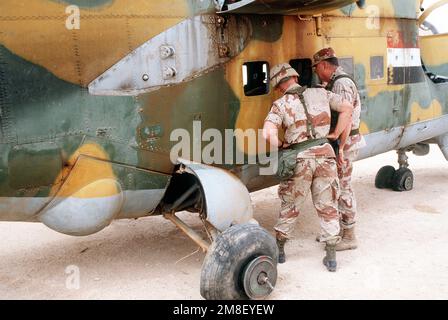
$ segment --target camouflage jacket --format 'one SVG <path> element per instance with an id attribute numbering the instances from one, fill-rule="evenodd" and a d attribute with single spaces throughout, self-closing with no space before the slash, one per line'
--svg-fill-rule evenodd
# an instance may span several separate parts
<path id="1" fill-rule="evenodd" d="M 305 91 L 303 95 L 316 133 L 316 137 L 309 137 L 307 130 L 307 117 L 303 106 L 297 94 L 286 94 L 282 97 L 273 103 L 270 111 L 265 120 L 273 123 L 278 127 L 283 127 L 285 130 L 285 141 L 290 144 L 296 144 L 307 140 L 310 138 L 325 138 L 329 133 L 331 121 L 331 110 L 339 112 L 343 101 L 342 97 L 324 89 L 320 88 L 312 88 Z M 327 143 L 322 146 L 313 147 L 298 154 L 298 158 L 335 157 L 334 151 L 330 144 Z M 290 87 L 287 91 L 291 91 L 300 86 L 297 84 Z"/>
<path id="2" fill-rule="evenodd" d="M 360 121 L 361 111 L 361 100 L 356 84 L 349 78 L 341 78 L 335 82 L 333 87 L 332 92 L 337 94 L 341 96 L 345 99 L 349 101 L 354 107 L 352 115 L 352 130 L 359 129 L 361 120 Z M 356 150 L 361 148 L 365 146 L 365 142 L 363 136 L 359 134 L 354 136 L 350 136 L 347 140 L 344 150 Z M 332 74 L 331 80 L 335 78 L 340 75 L 347 74 L 343 71 L 342 67 L 338 67 L 333 75 Z"/>

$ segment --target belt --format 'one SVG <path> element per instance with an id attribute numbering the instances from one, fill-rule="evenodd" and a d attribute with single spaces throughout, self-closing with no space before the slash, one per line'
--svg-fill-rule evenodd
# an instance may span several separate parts
<path id="1" fill-rule="evenodd" d="M 357 129 L 355 129 L 350 132 L 350 136 L 354 136 L 360 134 L 360 132 L 359 128 Z"/>
<path id="2" fill-rule="evenodd" d="M 313 147 L 319 146 L 330 142 L 329 139 L 325 138 L 321 138 L 323 139 L 311 139 L 301 142 L 302 143 L 293 144 L 287 148 L 285 149 L 292 149 L 298 151 L 298 153 L 304 151 Z"/>

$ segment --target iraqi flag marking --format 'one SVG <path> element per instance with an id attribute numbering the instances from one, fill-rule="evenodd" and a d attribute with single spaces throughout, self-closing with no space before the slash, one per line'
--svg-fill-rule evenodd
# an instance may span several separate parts
<path id="1" fill-rule="evenodd" d="M 388 84 L 406 84 L 423 82 L 425 79 L 425 75 L 422 67 L 421 58 L 421 52 L 417 40 L 411 37 L 411 41 L 407 41 L 405 40 L 402 32 L 390 32 L 388 35 L 388 47 L 387 51 L 388 71 Z"/>

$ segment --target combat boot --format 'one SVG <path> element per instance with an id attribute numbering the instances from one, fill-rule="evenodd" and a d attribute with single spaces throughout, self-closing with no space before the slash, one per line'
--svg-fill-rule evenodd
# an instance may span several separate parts
<path id="1" fill-rule="evenodd" d="M 286 259 L 284 248 L 286 241 L 286 239 L 277 239 L 277 245 L 279 250 L 278 263 L 281 264 L 285 263 Z"/>
<path id="2" fill-rule="evenodd" d="M 343 229 L 342 240 L 342 241 L 337 244 L 336 247 L 336 251 L 353 250 L 357 248 L 357 239 L 356 239 L 354 227 L 353 227 L 349 229 Z"/>
<path id="3" fill-rule="evenodd" d="M 328 271 L 332 272 L 336 272 L 337 266 L 336 256 L 336 252 L 335 247 L 336 247 L 336 243 L 332 241 L 328 241 L 326 244 L 325 251 L 326 251 L 326 255 L 323 260 L 323 263 L 326 267 Z"/>

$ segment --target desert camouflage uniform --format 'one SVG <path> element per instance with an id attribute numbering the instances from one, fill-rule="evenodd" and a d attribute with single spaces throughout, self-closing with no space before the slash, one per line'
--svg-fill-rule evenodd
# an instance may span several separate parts
<path id="1" fill-rule="evenodd" d="M 278 238 L 290 238 L 297 218 L 300 213 L 303 203 L 311 189 L 313 202 L 320 219 L 321 231 L 321 242 L 339 240 L 338 236 L 340 229 L 337 202 L 339 190 L 337 174 L 337 165 L 335 159 L 335 153 L 329 143 L 320 146 L 314 147 L 299 153 L 297 157 L 297 165 L 293 177 L 280 183 L 278 194 L 281 200 L 281 208 L 279 220 L 275 227 Z M 307 129 L 307 117 L 301 102 L 297 94 L 290 94 L 286 93 L 283 97 L 275 101 L 265 121 L 270 121 L 278 127 L 282 126 L 285 130 L 285 141 L 290 144 L 299 143 L 310 139 Z M 308 89 L 303 93 L 315 131 L 317 139 L 324 138 L 329 134 L 331 118 L 330 106 L 333 111 L 340 111 L 343 99 L 338 95 L 324 89 Z M 296 84 L 289 88 L 287 92 L 301 87 Z"/>
<path id="2" fill-rule="evenodd" d="M 355 224 L 356 208 L 357 208 L 355 195 L 352 186 L 352 179 L 353 163 L 356 159 L 359 153 L 359 149 L 365 146 L 364 138 L 359 134 L 348 137 L 344 150 L 344 164 L 338 167 L 338 172 L 340 187 L 339 210 L 342 225 L 346 229 L 352 228 Z M 360 97 L 355 83 L 350 78 L 342 78 L 337 80 L 334 84 L 332 91 L 333 92 L 338 94 L 351 103 L 354 107 L 352 115 L 352 130 L 359 129 L 360 125 L 361 105 Z M 338 67 L 332 77 L 332 80 L 341 75 L 346 74 L 341 67 Z"/>

